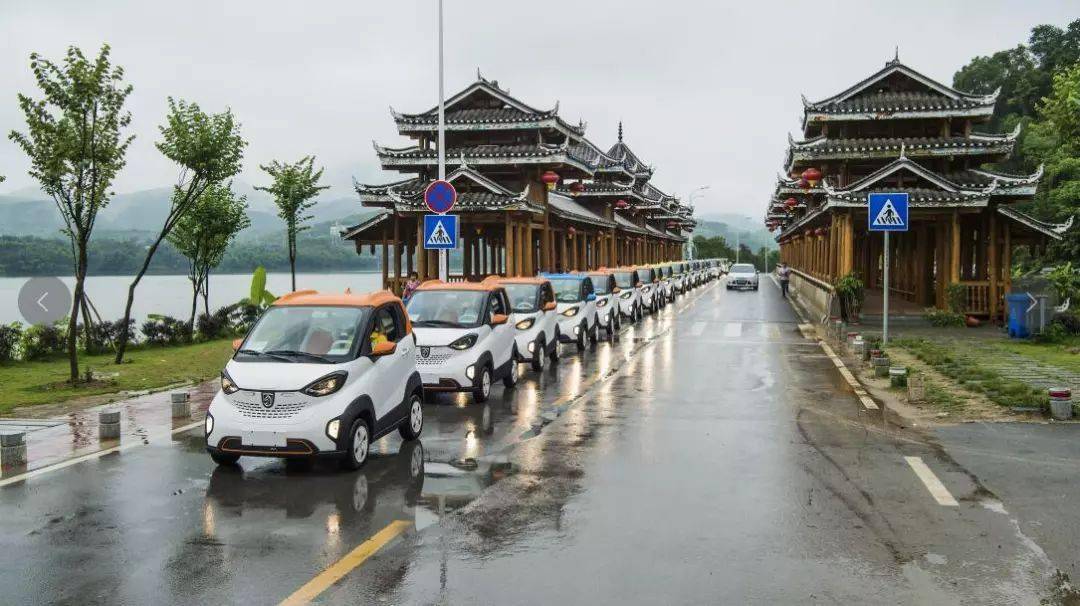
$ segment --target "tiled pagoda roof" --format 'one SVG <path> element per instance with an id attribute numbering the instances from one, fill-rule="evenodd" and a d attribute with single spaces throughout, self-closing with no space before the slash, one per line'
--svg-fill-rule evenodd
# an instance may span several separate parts
<path id="1" fill-rule="evenodd" d="M 878 71 L 834 96 L 815 102 L 803 101 L 807 111 L 817 111 L 846 102 L 858 96 L 871 96 L 882 91 L 874 88 L 889 78 L 899 75 L 918 84 L 929 93 L 960 102 L 968 102 L 981 105 L 988 104 L 992 106 L 997 99 L 998 91 L 988 95 L 963 92 L 945 85 L 922 74 L 900 62 L 897 58 L 886 63 L 884 67 Z"/>
<path id="2" fill-rule="evenodd" d="M 909 157 L 925 157 L 967 155 L 1006 155 L 1012 152 L 1019 129 L 1012 133 L 1004 134 L 973 134 L 969 137 L 940 137 L 833 139 L 824 136 L 802 141 L 795 141 L 789 137 L 790 145 L 787 162 L 789 168 L 793 167 L 795 162 L 811 160 L 879 158 L 898 156 L 902 151 Z"/>
<path id="3" fill-rule="evenodd" d="M 563 163 L 573 165 L 585 172 L 592 173 L 599 166 L 600 154 L 593 146 L 578 143 L 566 145 L 529 144 L 493 145 L 477 145 L 447 149 L 446 156 L 448 162 L 459 161 L 468 165 L 526 164 L 540 164 Z M 418 146 L 399 148 L 382 147 L 375 143 L 374 147 L 383 167 L 387 169 L 402 169 L 406 167 L 436 165 L 438 160 L 438 152 L 433 148 L 423 149 Z"/>
<path id="4" fill-rule="evenodd" d="M 467 167 L 460 167 L 447 176 L 448 181 L 459 184 L 459 192 L 454 212 L 476 212 L 490 210 L 523 210 L 543 213 L 543 209 L 528 199 L 525 192 L 517 193 L 508 190 L 481 174 Z M 366 206 L 391 207 L 401 212 L 429 212 L 423 200 L 423 194 L 430 181 L 418 178 L 413 178 L 380 185 L 354 184 L 362 203 Z M 461 191 L 461 181 L 468 181 L 475 191 Z"/>
<path id="5" fill-rule="evenodd" d="M 803 99 L 809 113 L 840 115 L 872 113 L 882 117 L 888 117 L 892 114 L 940 111 L 954 111 L 978 109 L 980 114 L 991 115 L 995 104 L 992 98 L 975 98 L 965 97 L 955 98 L 927 92 L 899 91 L 882 91 L 824 104 L 811 104 Z"/>

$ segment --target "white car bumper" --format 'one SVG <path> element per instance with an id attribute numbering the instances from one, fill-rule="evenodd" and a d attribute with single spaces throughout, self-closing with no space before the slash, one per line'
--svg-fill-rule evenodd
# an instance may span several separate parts
<path id="1" fill-rule="evenodd" d="M 354 395 L 341 392 L 322 398 L 316 398 L 296 392 L 275 392 L 275 404 L 267 409 L 261 402 L 261 392 L 242 390 L 228 396 L 219 390 L 207 412 L 213 419 L 213 428 L 207 439 L 207 447 L 231 454 L 258 456 L 336 455 L 340 453 L 335 442 L 326 432 L 328 423 L 345 412 Z M 339 432 L 345 432 L 348 428 L 339 428 Z"/>
<path id="2" fill-rule="evenodd" d="M 472 348 L 461 351 L 445 346 L 418 346 L 416 356 L 417 369 L 425 388 L 434 391 L 466 391 L 474 388 L 477 369 L 476 365 L 483 351 Z"/>

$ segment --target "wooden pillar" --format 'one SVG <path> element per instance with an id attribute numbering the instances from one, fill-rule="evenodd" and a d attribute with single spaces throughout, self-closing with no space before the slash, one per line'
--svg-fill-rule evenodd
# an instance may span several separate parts
<path id="1" fill-rule="evenodd" d="M 462 241 L 462 272 L 465 280 L 469 280 L 473 278 L 472 257 L 472 240 L 469 235 L 467 230 L 464 225 L 460 225 L 461 232 L 460 237 Z"/>
<path id="2" fill-rule="evenodd" d="M 987 245 L 989 292 L 990 299 L 989 303 L 990 319 L 992 320 L 997 319 L 999 298 L 1000 296 L 998 286 L 1000 272 L 998 254 L 998 245 L 996 215 L 994 207 L 989 207 L 989 215 L 988 219 L 989 229 L 989 236 Z"/>
<path id="3" fill-rule="evenodd" d="M 417 217 L 417 246 L 416 246 L 418 266 L 417 271 L 421 280 L 425 280 L 428 278 L 427 257 L 426 251 L 422 249 L 423 235 L 423 221 L 418 214 Z"/>
<path id="4" fill-rule="evenodd" d="M 535 275 L 535 249 L 533 237 L 533 232 L 531 218 L 529 218 L 524 228 L 524 244 L 526 248 L 524 275 L 531 276 Z"/>
<path id="5" fill-rule="evenodd" d="M 1012 256 L 1011 235 L 1011 225 L 1009 221 L 1003 221 L 1003 245 L 1001 265 L 1004 285 L 1003 290 L 1006 293 L 1011 292 L 1011 260 Z"/>
<path id="6" fill-rule="evenodd" d="M 390 287 L 388 276 L 389 260 L 389 240 L 386 228 L 384 225 L 383 232 L 383 236 L 381 246 L 381 251 L 382 255 L 381 264 L 383 290 Z"/>
<path id="7" fill-rule="evenodd" d="M 842 276 L 846 275 L 852 271 L 854 266 L 854 222 L 851 213 L 846 213 L 842 215 L 841 232 L 841 254 L 839 266 L 839 275 Z"/>
<path id="8" fill-rule="evenodd" d="M 954 209 L 952 214 L 951 225 L 950 268 L 949 283 L 958 283 L 960 280 L 961 258 L 960 254 L 961 244 L 961 227 L 959 219 L 959 211 Z"/>
<path id="9" fill-rule="evenodd" d="M 516 275 L 513 270 L 514 265 L 515 231 L 515 227 L 511 216 L 508 212 L 505 216 L 505 243 L 504 247 L 505 271 L 505 276 L 510 277 Z"/>
<path id="10" fill-rule="evenodd" d="M 401 238 L 399 223 L 399 216 L 395 211 L 393 214 L 393 256 L 394 260 L 393 264 L 394 272 L 394 276 L 397 282 L 400 282 L 402 275 L 402 253 L 403 245 Z"/>

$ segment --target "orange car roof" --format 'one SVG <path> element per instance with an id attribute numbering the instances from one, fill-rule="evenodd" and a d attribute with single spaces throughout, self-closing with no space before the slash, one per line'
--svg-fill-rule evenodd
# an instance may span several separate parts
<path id="1" fill-rule="evenodd" d="M 547 279 L 532 277 L 512 277 L 510 278 L 503 278 L 497 281 L 501 284 L 525 284 L 540 285 L 548 281 Z"/>
<path id="2" fill-rule="evenodd" d="M 337 306 L 360 307 L 375 307 L 389 302 L 400 301 L 392 292 L 385 290 L 364 294 L 355 294 L 348 289 L 343 293 L 320 293 L 314 290 L 303 290 L 285 294 L 274 301 L 273 306 Z"/>
<path id="3" fill-rule="evenodd" d="M 491 276 L 480 282 L 445 282 L 436 279 L 424 281 L 416 290 L 445 290 L 468 291 L 480 291 L 484 292 L 493 290 L 500 286 L 498 276 Z"/>

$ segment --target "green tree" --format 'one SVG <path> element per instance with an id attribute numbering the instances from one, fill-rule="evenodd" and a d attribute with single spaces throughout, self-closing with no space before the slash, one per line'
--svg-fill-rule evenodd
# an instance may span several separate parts
<path id="1" fill-rule="evenodd" d="M 231 189 L 231 184 L 212 184 L 199 196 L 190 211 L 181 217 L 167 239 L 189 262 L 188 276 L 193 288 L 189 328 L 193 336 L 199 293 L 203 295 L 205 311 L 209 314 L 208 302 L 209 280 L 210 271 L 221 263 L 227 250 L 238 233 L 249 226 L 246 197 L 237 197 Z"/>
<path id="2" fill-rule="evenodd" d="M 46 194 L 52 198 L 62 217 L 70 244 L 75 280 L 72 309 L 68 319 L 67 346 L 72 384 L 79 380 L 76 334 L 79 313 L 86 310 L 84 286 L 88 263 L 88 247 L 98 212 L 107 205 L 113 180 L 125 164 L 125 156 L 133 137 L 122 132 L 130 125 L 131 115 L 123 106 L 133 87 L 123 82 L 124 70 L 110 63 L 110 46 L 104 45 L 95 59 L 89 61 L 77 47 L 70 46 L 62 63 L 56 63 L 32 53 L 30 66 L 43 97 L 39 101 L 20 93 L 18 101 L 27 123 L 27 133 L 12 131 L 9 136 L 30 157 L 31 167 L 29 174 L 38 180 Z"/>
<path id="3" fill-rule="evenodd" d="M 128 329 L 136 288 L 149 267 L 155 252 L 181 219 L 189 212 L 207 188 L 224 181 L 240 172 L 246 141 L 239 135 L 239 126 L 230 110 L 216 114 L 206 114 L 195 104 L 168 98 L 169 111 L 165 125 L 158 127 L 163 138 L 155 145 L 160 152 L 180 167 L 179 181 L 174 188 L 169 212 L 156 238 L 148 248 L 143 263 L 129 287 L 122 328 L 115 358 L 116 363 L 121 363 L 130 337 Z"/>
<path id="4" fill-rule="evenodd" d="M 1045 165 L 1045 174 L 1036 201 L 1036 212 L 1045 219 L 1062 222 L 1080 212 L 1080 62 L 1068 69 L 1060 71 L 1054 76 L 1052 90 L 1040 107 L 1039 118 L 1033 123 L 1026 151 Z M 1080 258 L 1080 228 L 1075 227 L 1066 232 L 1062 241 L 1054 244 L 1049 252 L 1053 259 L 1067 260 Z"/>
<path id="5" fill-rule="evenodd" d="M 297 234 L 309 228 L 305 223 L 313 217 L 306 212 L 317 203 L 314 199 L 319 192 L 330 187 L 317 185 L 323 174 L 323 169 L 314 170 L 314 156 L 308 156 L 293 164 L 274 161 L 268 165 L 259 166 L 274 179 L 271 185 L 254 189 L 267 192 L 272 196 L 278 208 L 278 216 L 286 222 L 286 238 L 290 268 L 292 291 L 296 290 L 295 270 L 297 251 Z"/>

